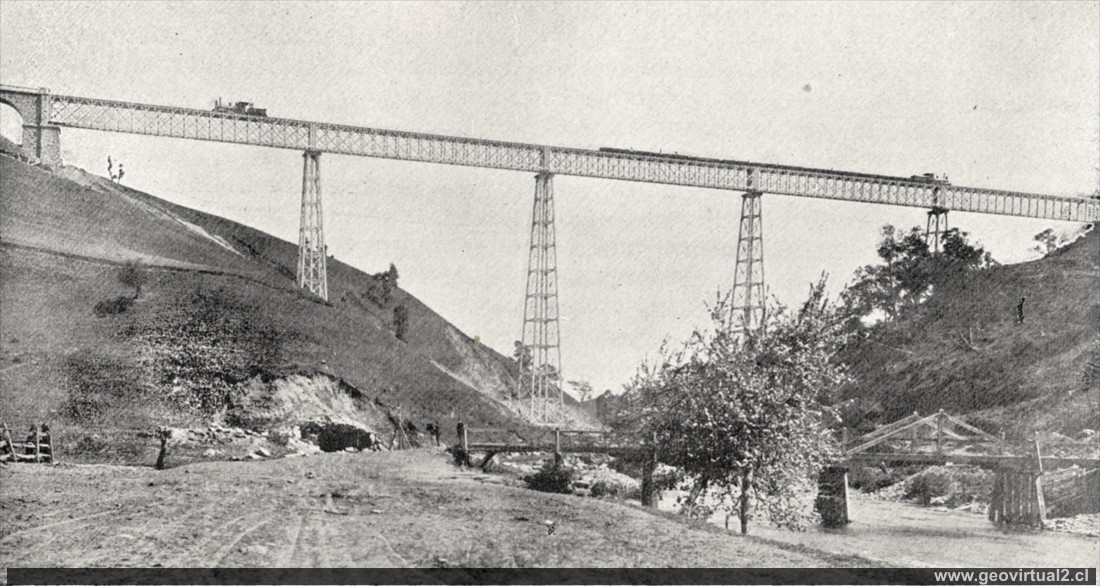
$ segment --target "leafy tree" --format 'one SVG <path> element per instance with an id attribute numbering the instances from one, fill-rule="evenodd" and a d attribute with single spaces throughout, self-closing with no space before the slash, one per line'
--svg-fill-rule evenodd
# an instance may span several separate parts
<path id="1" fill-rule="evenodd" d="M 684 512 L 709 515 L 713 507 L 699 507 L 699 499 L 709 495 L 716 508 L 740 519 L 742 532 L 747 534 L 755 503 L 764 509 L 773 523 L 783 526 L 799 526 L 812 514 L 799 497 L 812 488 L 812 478 L 835 455 L 836 445 L 828 426 L 836 421 L 835 411 L 827 405 L 838 388 L 848 380 L 844 368 L 832 359 L 844 339 L 842 313 L 824 295 L 824 276 L 797 313 L 781 307 L 768 311 L 766 333 L 745 344 L 735 337 L 726 318 L 727 306 L 720 300 L 712 311 L 713 332 L 695 332 L 681 350 L 672 353 L 663 347 L 658 365 L 643 364 L 621 401 L 622 408 L 612 424 L 617 431 L 655 440 L 658 460 L 680 468 L 694 480 L 694 489 L 682 506 Z"/>
<path id="2" fill-rule="evenodd" d="M 581 380 L 575 380 L 571 381 L 567 381 L 579 394 L 579 400 L 583 402 L 592 399 L 595 394 L 595 390 L 589 382 Z"/>
<path id="3" fill-rule="evenodd" d="M 393 319 L 395 334 L 398 339 L 405 341 L 408 329 L 408 324 L 409 314 L 406 306 L 402 304 L 394 308 Z"/>
<path id="4" fill-rule="evenodd" d="M 389 270 L 381 274 L 381 280 L 384 300 L 388 303 L 392 298 L 393 291 L 398 287 L 398 272 L 394 264 L 390 263 Z"/>
<path id="5" fill-rule="evenodd" d="M 514 348 L 513 357 L 519 368 L 519 372 L 521 373 L 529 372 L 530 366 L 533 360 L 530 347 L 519 341 L 515 341 Z"/>
<path id="6" fill-rule="evenodd" d="M 1040 254 L 1045 255 L 1049 254 L 1061 245 L 1066 243 L 1067 239 L 1063 236 L 1057 235 L 1051 227 L 1033 236 L 1034 240 L 1039 243 L 1032 250 Z"/>
<path id="7" fill-rule="evenodd" d="M 123 266 L 118 275 L 118 281 L 125 286 L 135 288 L 134 300 L 140 296 L 142 287 L 148 282 L 148 273 L 143 263 L 139 260 L 129 260 Z"/>
<path id="8" fill-rule="evenodd" d="M 392 262 L 387 271 L 371 275 L 372 280 L 366 292 L 366 297 L 380 307 L 383 307 L 392 301 L 393 293 L 397 288 L 399 275 L 397 269 Z"/>
<path id="9" fill-rule="evenodd" d="M 887 319 L 892 321 L 905 311 L 916 307 L 931 295 L 936 285 L 944 283 L 964 272 L 987 267 L 997 263 L 981 246 L 969 243 L 969 234 L 954 228 L 942 233 L 941 254 L 933 254 L 926 242 L 923 228 L 913 227 L 907 232 L 898 231 L 892 225 L 885 225 L 876 252 L 885 264 L 865 266 L 857 269 L 853 282 L 842 294 L 841 298 L 849 313 L 855 319 L 867 317 L 879 312 Z"/>

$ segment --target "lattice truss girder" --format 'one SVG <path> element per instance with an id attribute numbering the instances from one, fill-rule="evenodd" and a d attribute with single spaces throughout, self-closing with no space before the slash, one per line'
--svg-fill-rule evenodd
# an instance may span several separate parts
<path id="1" fill-rule="evenodd" d="M 307 289 L 327 301 L 327 250 L 324 239 L 320 171 L 320 153 L 316 151 L 306 151 L 303 155 L 303 180 L 301 204 L 298 275 L 298 283 L 300 287 Z"/>
<path id="2" fill-rule="evenodd" d="M 522 335 L 521 342 L 530 354 L 530 362 L 518 378 L 516 396 L 520 403 L 522 413 L 529 420 L 536 423 L 549 423 L 560 422 L 563 412 L 563 381 L 561 369 L 556 236 L 552 175 L 540 172 L 537 176 L 533 209 Z"/>
<path id="3" fill-rule="evenodd" d="M 936 205 L 950 210 L 1082 222 L 1100 221 L 1100 200 L 935 184 L 925 180 L 746 162 L 698 160 L 455 137 L 275 118 L 260 118 L 227 113 L 68 96 L 51 95 L 51 124 L 71 127 L 297 149 L 313 148 L 331 153 L 558 174 L 744 191 L 757 190 L 769 193 L 926 208 Z M 0 93 L 18 91 L 8 88 Z"/>

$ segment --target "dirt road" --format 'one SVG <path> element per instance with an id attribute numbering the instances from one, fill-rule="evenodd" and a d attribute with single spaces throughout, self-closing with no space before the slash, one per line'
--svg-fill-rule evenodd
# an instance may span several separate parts
<path id="1" fill-rule="evenodd" d="M 728 534 L 709 525 L 666 518 L 625 504 L 571 496 L 546 494 L 492 483 L 493 477 L 452 467 L 442 452 L 424 451 L 322 455 L 313 457 L 249 462 L 209 462 L 166 470 L 105 466 L 6 466 L 0 469 L 0 559 L 10 566 L 341 567 L 692 566 L 806 566 L 811 567 L 869 565 L 857 558 L 823 555 Z M 553 519 L 556 531 L 549 533 L 544 521 Z"/>

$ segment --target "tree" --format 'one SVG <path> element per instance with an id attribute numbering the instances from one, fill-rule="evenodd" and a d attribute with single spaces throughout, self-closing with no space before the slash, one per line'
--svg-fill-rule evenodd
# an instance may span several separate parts
<path id="1" fill-rule="evenodd" d="M 405 341 L 408 329 L 409 312 L 404 304 L 394 307 L 393 319 L 395 334 L 398 339 Z"/>
<path id="2" fill-rule="evenodd" d="M 394 264 L 390 263 L 389 270 L 381 274 L 383 297 L 387 304 L 392 298 L 392 294 L 398 285 L 398 272 Z"/>
<path id="3" fill-rule="evenodd" d="M 890 225 L 885 225 L 876 252 L 885 264 L 865 266 L 857 269 L 853 282 L 840 296 L 850 315 L 856 319 L 868 317 L 880 311 L 887 320 L 894 320 L 902 313 L 919 305 L 931 295 L 936 285 L 947 282 L 964 272 L 988 267 L 997 263 L 980 245 L 970 244 L 968 233 L 952 228 L 941 235 L 941 254 L 933 254 L 926 243 L 923 229 L 914 226 L 907 232 L 900 232 Z"/>
<path id="4" fill-rule="evenodd" d="M 742 532 L 747 534 L 755 502 L 780 526 L 799 526 L 812 514 L 798 498 L 812 487 L 812 479 L 836 454 L 836 443 L 828 427 L 837 420 L 835 411 L 828 405 L 837 389 L 848 380 L 843 367 L 834 361 L 834 354 L 845 338 L 841 312 L 824 295 L 824 276 L 797 313 L 780 307 L 768 311 L 766 334 L 746 343 L 733 336 L 725 304 L 720 300 L 712 311 L 713 333 L 696 331 L 679 351 L 671 353 L 663 346 L 658 365 L 643 364 L 621 401 L 622 409 L 612 424 L 617 431 L 655 440 L 658 460 L 679 468 L 695 481 L 690 497 L 682 504 L 684 512 L 708 515 L 716 508 L 740 519 Z M 699 505 L 705 495 L 718 504 L 713 507 Z"/>
<path id="5" fill-rule="evenodd" d="M 579 395 L 579 400 L 583 402 L 592 399 L 595 393 L 594 389 L 589 382 L 581 380 L 575 380 L 571 381 L 567 381 Z"/>
<path id="6" fill-rule="evenodd" d="M 367 298 L 374 302 L 378 307 L 383 307 L 392 301 L 393 293 L 397 288 L 399 275 L 395 266 L 392 262 L 387 271 L 371 275 L 372 280 L 365 293 Z"/>
<path id="7" fill-rule="evenodd" d="M 1066 237 L 1057 235 L 1051 227 L 1034 236 L 1034 241 L 1040 243 L 1031 249 L 1045 256 L 1049 254 L 1067 241 Z"/>
<path id="8" fill-rule="evenodd" d="M 530 347 L 519 341 L 515 341 L 514 346 L 513 358 L 516 362 L 522 376 L 522 374 L 529 371 L 532 361 L 532 356 Z"/>
<path id="9" fill-rule="evenodd" d="M 135 289 L 134 299 L 137 299 L 140 295 L 142 287 L 148 282 L 148 274 L 144 265 L 140 260 L 129 260 L 123 266 L 118 275 L 118 281 L 124 285 Z"/>

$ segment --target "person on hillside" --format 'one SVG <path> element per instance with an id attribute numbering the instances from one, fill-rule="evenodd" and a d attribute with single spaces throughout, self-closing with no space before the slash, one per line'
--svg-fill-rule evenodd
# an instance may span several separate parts
<path id="1" fill-rule="evenodd" d="M 118 177 L 117 178 L 117 183 L 121 184 L 122 179 L 124 175 L 124 171 L 122 162 L 119 165 Z"/>
<path id="2" fill-rule="evenodd" d="M 1024 323 L 1025 319 L 1024 314 L 1024 306 L 1026 297 L 1022 297 L 1016 307 L 1017 315 L 1017 323 Z"/>

